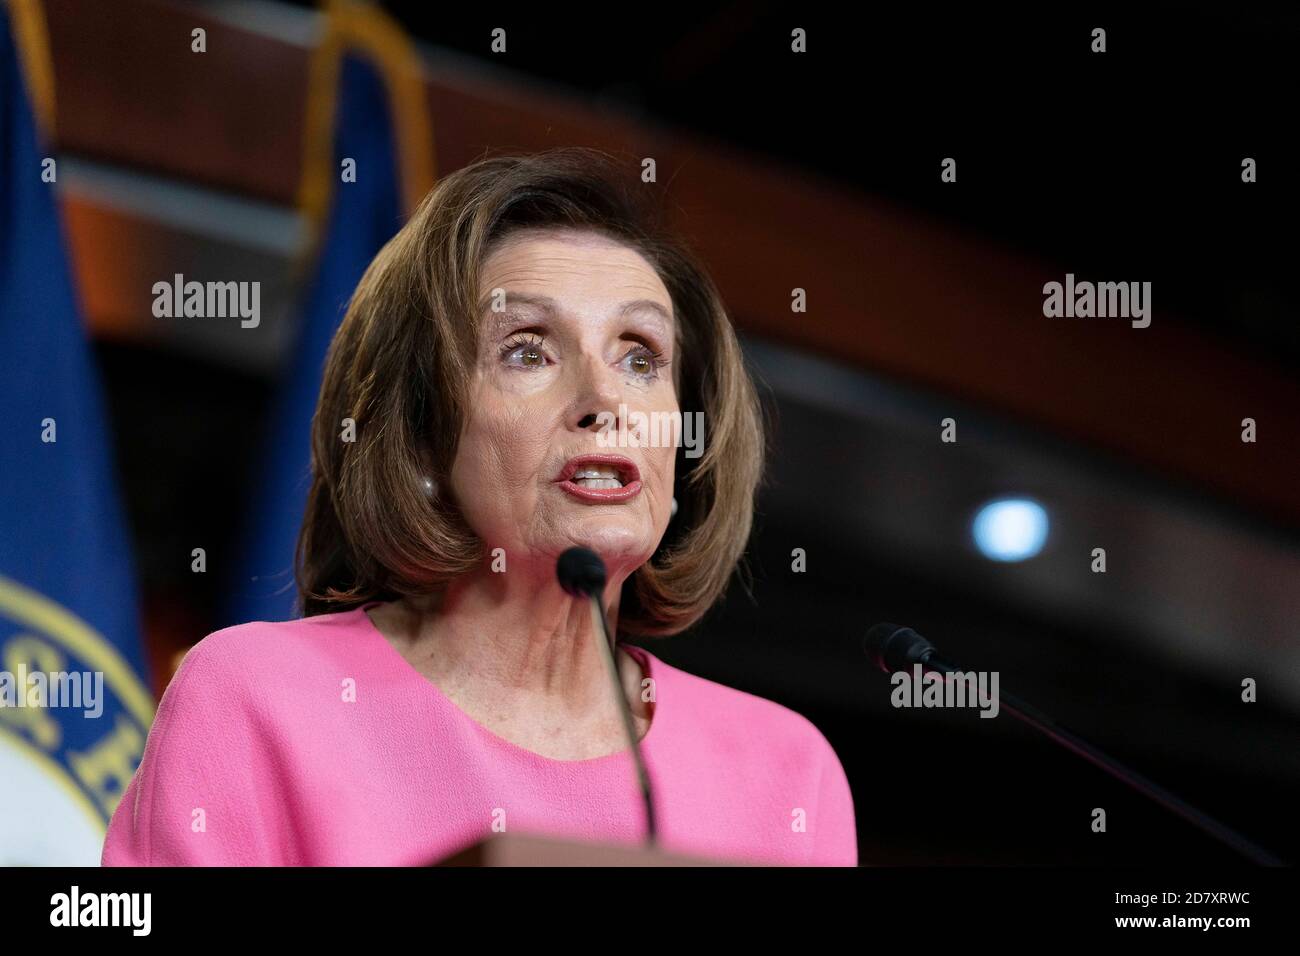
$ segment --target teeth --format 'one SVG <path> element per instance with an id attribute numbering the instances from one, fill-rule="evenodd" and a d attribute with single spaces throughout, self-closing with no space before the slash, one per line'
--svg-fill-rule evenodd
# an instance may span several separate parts
<path id="1" fill-rule="evenodd" d="M 584 488 L 599 489 L 614 489 L 623 487 L 623 485 L 618 479 L 594 478 L 574 478 L 574 483 Z"/>
<path id="2" fill-rule="evenodd" d="M 610 465 L 585 465 L 576 470 L 571 480 L 575 483 L 583 487 L 595 489 L 611 489 L 623 487 L 623 483 L 619 478 L 617 469 Z"/>

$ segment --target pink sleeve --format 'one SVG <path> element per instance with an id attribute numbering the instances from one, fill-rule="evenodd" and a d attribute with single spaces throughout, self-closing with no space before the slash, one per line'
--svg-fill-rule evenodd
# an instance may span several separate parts
<path id="1" fill-rule="evenodd" d="M 110 821 L 101 858 L 102 866 L 244 866 L 289 863 L 276 850 L 276 835 L 288 832 L 281 801 L 276 799 L 273 755 L 260 728 L 252 698 L 238 678 L 242 668 L 225 660 L 219 634 L 206 638 L 189 650 L 163 696 L 146 742 L 143 759 Z"/>
<path id="2" fill-rule="evenodd" d="M 815 822 L 815 841 L 809 865 L 855 867 L 859 864 L 854 804 L 847 778 L 840 761 L 830 744 L 826 742 Z"/>

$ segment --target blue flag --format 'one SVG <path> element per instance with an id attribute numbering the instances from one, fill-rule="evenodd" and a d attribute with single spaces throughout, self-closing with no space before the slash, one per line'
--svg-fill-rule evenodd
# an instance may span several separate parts
<path id="1" fill-rule="evenodd" d="M 154 707 L 141 640 L 130 542 L 115 484 L 106 419 L 91 351 L 79 314 L 55 196 L 57 169 L 38 138 L 6 6 L 0 9 L 0 631 L 0 865 L 97 865 L 108 821 L 141 758 Z"/>
<path id="2" fill-rule="evenodd" d="M 310 426 L 319 393 L 327 350 L 354 289 L 372 259 L 403 223 L 398 161 L 388 100 L 382 78 L 368 62 L 346 54 L 342 62 L 334 138 L 333 197 L 315 273 L 307 293 L 294 357 L 270 427 L 264 476 L 255 486 L 245 553 L 233 591 L 228 623 L 295 618 L 294 552 L 310 485 Z M 343 160 L 355 160 L 355 181 L 340 181 Z"/>

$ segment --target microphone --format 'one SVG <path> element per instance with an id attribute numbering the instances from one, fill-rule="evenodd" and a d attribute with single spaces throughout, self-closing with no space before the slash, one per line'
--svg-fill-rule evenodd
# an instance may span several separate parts
<path id="1" fill-rule="evenodd" d="M 604 562 L 594 551 L 581 547 L 571 547 L 562 553 L 557 561 L 557 577 L 563 590 L 576 598 L 589 598 L 594 630 L 604 638 L 600 643 L 634 761 L 638 784 L 645 808 L 647 824 L 646 845 L 653 846 L 656 840 L 657 828 L 651 784 L 643 761 L 632 715 L 625 696 L 614 653 L 615 642 L 609 632 L 602 597 L 607 578 Z"/>
<path id="2" fill-rule="evenodd" d="M 935 649 L 930 642 L 910 628 L 888 623 L 880 623 L 869 629 L 864 644 L 868 658 L 878 667 L 887 673 L 910 670 L 917 663 L 926 664 L 935 656 Z"/>
<path id="3" fill-rule="evenodd" d="M 594 551 L 580 547 L 571 547 L 561 554 L 557 562 L 557 575 L 560 585 L 566 593 L 576 597 L 586 596 L 599 598 L 606 582 L 606 573 L 603 561 Z"/>
<path id="4" fill-rule="evenodd" d="M 1236 832 L 1120 763 L 1032 706 L 1006 693 L 998 693 L 1000 706 L 1022 721 L 1243 855 L 1258 865 L 1283 866 L 1282 861 Z M 961 669 L 940 658 L 934 646 L 925 638 L 911 628 L 890 623 L 879 623 L 869 629 L 864 640 L 864 651 L 873 664 L 886 673 L 910 672 L 918 665 L 926 672 L 939 673 L 947 681 Z"/>

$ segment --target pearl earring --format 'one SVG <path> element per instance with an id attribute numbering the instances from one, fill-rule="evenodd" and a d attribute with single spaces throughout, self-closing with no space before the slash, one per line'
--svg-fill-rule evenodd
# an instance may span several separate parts
<path id="1" fill-rule="evenodd" d="M 430 476 L 422 476 L 422 484 L 425 495 L 432 500 L 438 494 L 438 485 Z"/>
<path id="2" fill-rule="evenodd" d="M 670 515 L 670 519 L 676 515 L 678 511 L 678 504 L 677 500 L 674 496 L 671 500 Z"/>

